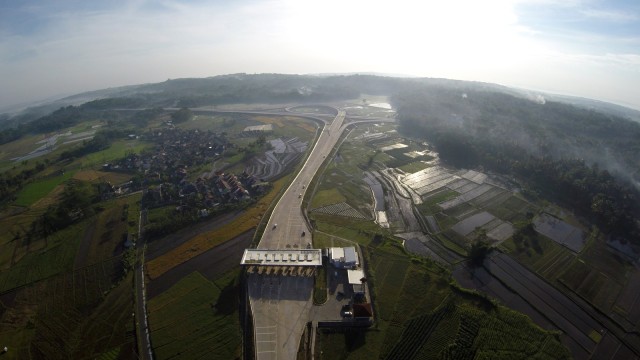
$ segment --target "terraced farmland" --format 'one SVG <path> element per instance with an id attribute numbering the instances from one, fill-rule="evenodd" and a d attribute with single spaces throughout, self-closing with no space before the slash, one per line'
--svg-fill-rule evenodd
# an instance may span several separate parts
<path id="1" fill-rule="evenodd" d="M 350 217 L 358 219 L 366 219 L 366 217 L 353 208 L 345 202 L 324 206 L 319 208 L 313 209 L 313 211 L 326 214 L 333 215 Z"/>

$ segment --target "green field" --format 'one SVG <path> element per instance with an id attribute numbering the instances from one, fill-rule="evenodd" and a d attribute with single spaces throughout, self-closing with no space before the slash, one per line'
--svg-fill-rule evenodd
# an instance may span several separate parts
<path id="1" fill-rule="evenodd" d="M 584 298 L 597 308 L 604 312 L 610 312 L 622 288 L 624 283 L 618 283 L 604 274 L 580 259 L 575 259 L 573 262 L 560 277 L 560 281 L 570 289 Z"/>
<path id="2" fill-rule="evenodd" d="M 319 359 L 410 359 L 473 358 L 472 353 L 487 359 L 537 358 L 546 359 L 570 358 L 570 353 L 560 343 L 556 334 L 540 329 L 526 316 L 496 304 L 472 292 L 458 290 L 449 284 L 449 273 L 431 262 L 412 259 L 402 251 L 389 251 L 392 239 L 382 238 L 371 242 L 364 248 L 368 275 L 368 285 L 373 297 L 376 323 L 370 330 L 338 333 L 320 330 L 316 339 L 316 348 L 321 350 Z"/>
<path id="3" fill-rule="evenodd" d="M 545 331 L 534 325 L 528 317 L 501 306 L 490 309 L 484 309 L 462 301 L 453 299 L 432 313 L 414 318 L 406 324 L 402 337 L 390 353 L 388 359 L 462 359 L 466 358 L 485 359 L 569 359 L 572 355 L 559 343 L 557 335 Z"/>
<path id="4" fill-rule="evenodd" d="M 58 354 L 62 358 L 98 358 L 101 354 L 116 352 L 126 358 L 133 355 L 135 340 L 131 318 L 133 307 L 133 297 L 131 289 L 131 275 L 122 279 L 122 263 L 120 258 L 115 258 L 85 268 L 55 276 L 15 291 L 13 302 L 6 312 L 11 316 L 3 316 L 0 320 L 0 338 L 5 339 L 12 350 L 3 357 L 10 359 L 51 358 L 52 354 Z"/>
<path id="5" fill-rule="evenodd" d="M 74 259 L 83 234 L 89 220 L 75 224 L 50 236 L 44 249 L 36 252 L 30 252 L 25 255 L 13 266 L 7 270 L 0 272 L 0 291 L 5 291 L 67 271 L 72 270 Z"/>
<path id="6" fill-rule="evenodd" d="M 70 168 L 74 168 L 78 167 L 83 168 L 91 168 L 100 166 L 103 164 L 125 157 L 128 152 L 139 153 L 145 149 L 153 146 L 152 144 L 141 140 L 117 140 L 112 143 L 110 147 L 104 150 L 88 154 L 80 158 L 75 160 L 67 166 Z"/>
<path id="7" fill-rule="evenodd" d="M 241 335 L 238 314 L 238 288 L 237 279 L 239 270 L 234 270 L 211 282 L 197 272 L 189 274 L 165 292 L 152 299 L 148 302 L 149 319 L 149 326 L 151 330 L 151 340 L 155 357 L 159 359 L 192 359 L 196 358 L 219 359 L 230 359 L 237 358 L 240 354 Z"/>
<path id="8" fill-rule="evenodd" d="M 417 205 L 418 210 L 424 215 L 431 215 L 440 212 L 441 208 L 436 204 L 458 197 L 459 193 L 455 191 L 447 189 L 439 190 L 427 195 L 422 204 Z"/>
<path id="9" fill-rule="evenodd" d="M 69 171 L 57 176 L 33 182 L 27 185 L 18 193 L 14 204 L 20 206 L 29 206 L 51 192 L 56 187 L 72 177 L 76 173 L 73 171 Z"/>
<path id="10" fill-rule="evenodd" d="M 427 168 L 431 166 L 421 161 L 415 161 L 410 163 L 409 163 L 399 167 L 398 168 L 403 171 L 409 173 L 414 173 L 422 170 Z"/>
<path id="11" fill-rule="evenodd" d="M 310 214 L 310 218 L 314 224 L 315 229 L 319 231 L 330 235 L 334 235 L 339 238 L 349 239 L 351 241 L 356 242 L 362 245 L 370 244 L 373 234 L 385 232 L 380 227 L 371 220 L 362 220 L 340 216 L 325 214 L 315 212 Z"/>
<path id="12" fill-rule="evenodd" d="M 328 205 L 336 204 L 337 203 L 344 202 L 346 199 L 340 192 L 337 188 L 330 188 L 332 189 L 321 190 L 316 192 L 311 203 L 310 208 L 313 209 Z"/>
<path id="13" fill-rule="evenodd" d="M 314 280 L 313 301 L 315 305 L 320 305 L 324 304 L 327 300 L 328 296 L 327 291 L 327 273 L 326 269 L 327 265 L 319 267 L 315 276 Z"/>
<path id="14" fill-rule="evenodd" d="M 531 235 L 532 240 L 517 244 L 511 239 L 505 241 L 501 245 L 509 251 L 511 256 L 518 260 L 519 262 L 553 283 L 573 260 L 575 256 L 571 251 L 552 240 L 537 233 Z"/>
<path id="15" fill-rule="evenodd" d="M 327 234 L 317 231 L 313 232 L 313 246 L 315 249 L 319 249 L 333 247 L 346 247 L 353 246 L 352 242 L 342 239 L 336 236 Z"/>

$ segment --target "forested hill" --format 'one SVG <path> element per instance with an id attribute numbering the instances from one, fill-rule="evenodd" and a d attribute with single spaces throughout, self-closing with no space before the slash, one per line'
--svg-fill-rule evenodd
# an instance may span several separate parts
<path id="1" fill-rule="evenodd" d="M 501 93 L 460 87 L 456 88 L 419 84 L 398 93 L 393 99 L 403 133 L 427 139 L 436 146 L 443 160 L 458 166 L 470 167 L 481 166 L 498 172 L 515 175 L 539 191 L 551 196 L 590 218 L 604 230 L 613 234 L 638 241 L 638 231 L 640 174 L 640 124 L 626 119 L 556 102 L 537 102 Z"/>

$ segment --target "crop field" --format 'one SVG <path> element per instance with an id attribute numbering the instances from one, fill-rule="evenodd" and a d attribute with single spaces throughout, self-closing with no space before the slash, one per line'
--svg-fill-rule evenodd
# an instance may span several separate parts
<path id="1" fill-rule="evenodd" d="M 371 242 L 371 238 L 373 234 L 379 233 L 383 232 L 381 228 L 371 220 L 364 220 L 352 218 L 312 212 L 309 217 L 315 222 L 315 229 L 318 231 L 341 238 L 348 239 L 363 245 L 367 245 Z"/>
<path id="2" fill-rule="evenodd" d="M 440 268 L 419 263 L 412 263 L 404 253 L 395 251 L 389 252 L 387 242 L 393 240 L 384 240 L 369 247 L 370 265 L 369 282 L 375 297 L 374 302 L 377 319 L 376 329 L 358 333 L 330 333 L 320 332 L 317 337 L 317 344 L 322 350 L 321 359 L 343 358 L 349 352 L 349 358 L 363 359 L 382 358 L 389 351 L 401 334 L 404 321 L 425 311 L 431 311 L 441 303 L 449 291 L 448 282 L 441 272 Z"/>
<path id="3" fill-rule="evenodd" d="M 551 359 L 570 358 L 570 353 L 562 346 L 554 335 L 535 326 L 527 317 L 502 307 L 497 307 L 493 310 L 485 311 L 464 303 L 457 305 L 452 300 L 431 314 L 421 316 L 413 319 L 407 323 L 401 339 L 387 358 L 392 359 L 466 358 L 470 357 L 477 358 L 503 359 L 526 358 Z"/>
<path id="4" fill-rule="evenodd" d="M 414 173 L 425 169 L 430 167 L 432 166 L 423 161 L 415 161 L 410 163 L 409 163 L 399 167 L 398 168 L 403 171 L 407 173 Z"/>
<path id="5" fill-rule="evenodd" d="M 461 193 L 458 197 L 448 201 L 438 204 L 445 210 L 456 206 L 462 203 L 469 202 L 484 194 L 495 187 L 487 184 L 478 185 L 472 182 L 469 187 L 472 187 L 472 189 L 467 191 L 467 186 L 462 187 L 455 190 Z"/>
<path id="6" fill-rule="evenodd" d="M 311 201 L 312 208 L 319 207 L 323 202 L 334 201 L 343 198 L 345 202 L 354 208 L 359 212 L 365 214 L 370 214 L 372 203 L 371 192 L 362 177 L 362 170 L 356 166 L 358 159 L 350 158 L 350 161 L 332 161 L 328 166 L 322 177 L 316 193 Z M 342 157 L 347 157 L 347 154 L 353 150 L 352 148 L 345 150 L 342 147 L 340 151 Z"/>
<path id="7" fill-rule="evenodd" d="M 177 125 L 183 129 L 192 129 L 209 130 L 217 132 L 240 133 L 246 126 L 259 125 L 259 122 L 247 120 L 246 116 L 230 114 L 218 115 L 208 115 L 196 114 L 190 121 Z"/>
<path id="8" fill-rule="evenodd" d="M 315 231 L 313 234 L 313 245 L 315 249 L 334 247 L 347 247 L 354 245 L 350 242 L 336 236 L 323 233 L 324 232 Z"/>
<path id="9" fill-rule="evenodd" d="M 457 222 L 457 219 L 446 214 L 441 212 L 442 213 L 437 213 L 433 216 L 436 221 L 439 228 L 442 229 L 446 229 L 450 227 Z"/>
<path id="10" fill-rule="evenodd" d="M 500 221 L 500 224 L 497 226 L 491 229 L 487 232 L 487 236 L 492 239 L 497 240 L 495 241 L 501 242 L 511 237 L 514 233 L 514 226 L 509 223 Z"/>
<path id="11" fill-rule="evenodd" d="M 318 208 L 314 209 L 313 211 L 332 215 L 343 216 L 361 219 L 366 219 L 366 217 L 361 214 L 356 210 L 350 206 L 345 202 L 341 202 L 343 203 L 339 203 Z"/>
<path id="12" fill-rule="evenodd" d="M 454 225 L 451 229 L 459 234 L 464 236 L 475 230 L 476 228 L 481 227 L 486 224 L 495 219 L 496 217 L 485 211 L 468 217 Z"/>
<path id="13" fill-rule="evenodd" d="M 505 199 L 501 196 L 496 197 L 495 199 L 485 206 L 488 211 L 500 218 L 504 220 L 514 222 L 524 220 L 527 212 L 535 213 L 536 211 L 533 205 L 530 204 L 524 200 L 512 194 Z"/>
<path id="14" fill-rule="evenodd" d="M 122 183 L 126 182 L 131 178 L 131 174 L 122 173 L 116 172 L 106 172 L 95 170 L 84 170 L 76 172 L 72 178 L 84 181 L 95 182 L 109 182 L 114 185 L 122 184 Z"/>
<path id="15" fill-rule="evenodd" d="M 74 176 L 74 172 L 65 172 L 65 173 L 51 178 L 39 180 L 26 185 L 18 194 L 14 204 L 20 206 L 30 206 L 51 192 L 56 187 L 64 182 Z"/>
<path id="16" fill-rule="evenodd" d="M 131 277 L 124 277 L 125 281 L 120 281 L 123 275 L 121 258 L 114 258 L 103 262 L 44 280 L 15 291 L 14 299 L 6 311 L 13 316 L 4 316 L 0 322 L 0 337 L 10 336 L 21 341 L 14 343 L 12 355 L 19 359 L 40 358 L 50 358 L 54 353 L 64 358 L 95 358 L 106 352 L 121 354 L 125 357 L 131 356 L 135 345 L 131 317 L 133 298 L 131 290 Z M 29 322 L 31 326 L 25 326 L 19 322 Z"/>
<path id="17" fill-rule="evenodd" d="M 40 146 L 37 142 L 42 140 L 42 135 L 33 135 L 31 136 L 25 136 L 17 140 L 12 141 L 8 143 L 0 145 L 0 161 L 7 162 L 7 166 L 11 166 L 15 163 L 10 159 L 25 155 L 26 153 L 36 149 Z"/>
<path id="18" fill-rule="evenodd" d="M 474 206 L 467 202 L 461 202 L 455 206 L 447 209 L 443 211 L 443 213 L 455 219 L 460 220 L 470 215 L 477 210 Z"/>
<path id="19" fill-rule="evenodd" d="M 423 215 L 428 215 L 436 213 L 442 210 L 437 204 L 451 199 L 456 197 L 459 193 L 455 191 L 451 190 L 445 188 L 431 193 L 423 198 L 423 203 L 417 206 L 418 208 Z"/>
<path id="20" fill-rule="evenodd" d="M 486 207 L 490 204 L 494 202 L 494 201 L 499 203 L 505 200 L 510 196 L 510 192 L 503 189 L 497 187 L 493 187 L 488 191 L 481 195 L 475 198 L 471 201 L 475 206 L 482 207 Z"/>
<path id="21" fill-rule="evenodd" d="M 465 237 L 450 229 L 436 235 L 436 237 L 442 245 L 456 253 L 465 257 L 468 251 L 466 250 L 469 246 L 469 240 Z"/>
<path id="22" fill-rule="evenodd" d="M 626 283 L 628 273 L 634 269 L 629 262 L 613 252 L 609 249 L 603 236 L 596 231 L 593 231 L 589 236 L 587 243 L 587 245 L 580 254 L 580 258 L 608 277 L 620 283 Z"/>
<path id="23" fill-rule="evenodd" d="M 310 206 L 311 209 L 314 209 L 333 204 L 344 202 L 346 199 L 340 192 L 337 188 L 330 188 L 332 189 L 320 190 L 315 193 Z"/>
<path id="24" fill-rule="evenodd" d="M 511 238 L 501 244 L 510 251 L 510 255 L 517 259 L 519 262 L 549 281 L 554 284 L 559 275 L 563 273 L 572 261 L 576 258 L 575 254 L 566 248 L 547 238 L 541 235 L 536 234 L 535 244 L 516 244 Z"/>
<path id="25" fill-rule="evenodd" d="M 571 265 L 567 269 L 560 279 L 566 286 L 586 299 L 596 307 L 604 312 L 609 312 L 613 306 L 618 295 L 622 289 L 623 285 L 605 275 L 605 274 L 584 263 L 581 259 L 575 259 Z"/>
<path id="26" fill-rule="evenodd" d="M 240 354 L 241 336 L 237 305 L 238 299 L 238 285 L 236 280 L 239 270 L 235 270 L 220 277 L 213 282 L 209 281 L 198 272 L 193 272 L 185 277 L 165 292 L 151 299 L 148 304 L 149 318 L 149 325 L 151 332 L 151 341 L 155 357 L 159 359 L 179 358 L 189 358 L 228 359 L 237 358 Z"/>
<path id="27" fill-rule="evenodd" d="M 424 169 L 410 174 L 402 178 L 402 182 L 406 185 L 412 188 L 416 189 L 432 183 L 438 180 L 432 180 L 434 179 L 442 179 L 436 177 L 444 175 L 452 176 L 447 169 L 439 166 L 432 166 Z"/>
<path id="28" fill-rule="evenodd" d="M 578 258 L 568 267 L 559 280 L 570 289 L 583 297 L 600 310 L 606 313 L 609 313 L 624 285 L 620 284 Z"/>
<path id="29" fill-rule="evenodd" d="M 85 227 L 86 221 L 71 226 L 50 236 L 44 249 L 32 252 L 25 253 L 18 263 L 6 270 L 0 271 L 0 293 L 38 280 L 43 279 L 61 272 L 71 270 L 73 266 L 73 261 L 75 256 Z"/>
<path id="30" fill-rule="evenodd" d="M 487 301 L 471 294 L 462 294 L 451 290 L 446 272 L 436 266 L 412 261 L 405 255 L 385 252 L 384 241 L 368 246 L 367 254 L 370 259 L 370 285 L 374 295 L 375 307 L 378 318 L 375 328 L 361 332 L 334 333 L 321 331 L 316 338 L 316 347 L 322 351 L 319 358 L 324 359 L 346 358 L 363 359 L 381 358 L 396 359 L 464 358 L 465 354 L 485 354 L 483 358 L 541 358 L 545 359 L 570 358 L 570 352 L 560 344 L 555 334 L 543 330 L 534 325 L 529 318 L 502 306 L 486 305 Z"/>
<path id="31" fill-rule="evenodd" d="M 88 154 L 75 160 L 67 166 L 70 168 L 74 168 L 78 167 L 83 168 L 92 168 L 124 157 L 128 152 L 139 153 L 144 149 L 152 147 L 152 144 L 141 140 L 117 140 L 112 143 L 110 147 L 104 150 Z"/>
<path id="32" fill-rule="evenodd" d="M 634 272 L 625 285 L 625 286 L 616 300 L 614 310 L 619 313 L 620 313 L 632 324 L 636 324 L 635 327 L 637 330 L 640 325 L 640 273 Z"/>
<path id="33" fill-rule="evenodd" d="M 575 252 L 580 252 L 585 244 L 585 235 L 582 230 L 548 214 L 543 214 L 534 219 L 534 227 L 536 231 L 569 248 Z"/>
<path id="34" fill-rule="evenodd" d="M 199 114 L 194 116 L 192 120 L 178 125 L 182 129 L 191 129 L 208 130 L 216 132 L 224 132 L 228 134 L 232 134 L 232 137 L 241 136 L 244 129 L 248 126 L 252 126 L 268 124 L 272 124 L 274 129 L 269 135 L 275 137 L 293 137 L 310 138 L 316 130 L 315 124 L 311 121 L 303 118 L 292 116 L 273 116 L 259 115 L 255 116 L 243 114 L 231 114 L 207 115 Z M 237 137 L 233 142 L 242 140 Z"/>
<path id="35" fill-rule="evenodd" d="M 138 194 L 108 201 L 103 203 L 105 210 L 95 215 L 95 220 L 83 237 L 83 241 L 78 252 L 76 262 L 76 267 L 82 264 L 91 264 L 120 254 L 124 249 L 123 245 L 126 239 L 127 234 L 131 234 L 137 237 L 137 228 L 139 212 L 139 207 L 138 202 L 142 194 Z"/>
<path id="36" fill-rule="evenodd" d="M 226 241 L 236 237 L 245 232 L 257 226 L 261 219 L 263 214 L 267 211 L 272 202 L 289 180 L 285 177 L 273 182 L 273 187 L 266 195 L 259 199 L 257 203 L 234 219 L 233 221 L 213 230 L 199 234 L 182 244 L 176 247 L 159 257 L 147 262 L 147 273 L 150 278 L 156 278 L 172 268 L 189 260 Z"/>

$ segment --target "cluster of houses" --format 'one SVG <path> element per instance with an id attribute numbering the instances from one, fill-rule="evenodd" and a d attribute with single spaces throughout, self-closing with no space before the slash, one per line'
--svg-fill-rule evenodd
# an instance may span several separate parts
<path id="1" fill-rule="evenodd" d="M 254 177 L 244 173 L 238 176 L 230 173 L 216 172 L 214 175 L 206 178 L 200 177 L 193 182 L 183 179 L 177 183 L 163 183 L 146 188 L 143 192 L 143 202 L 146 207 L 152 207 L 165 205 L 174 203 L 179 205 L 176 210 L 184 211 L 193 208 L 202 209 L 213 208 L 221 204 L 225 204 L 237 202 L 248 199 L 252 196 L 260 194 L 263 190 L 263 184 L 258 182 Z M 201 216 L 206 216 L 207 212 L 203 212 Z"/>
<path id="2" fill-rule="evenodd" d="M 262 193 L 263 185 L 256 178 L 245 173 L 239 175 L 217 171 L 202 174 L 194 181 L 188 180 L 189 168 L 195 165 L 210 163 L 222 154 L 229 145 L 224 135 L 209 131 L 193 130 L 185 130 L 177 128 L 166 128 L 158 130 L 153 130 L 141 136 L 144 140 L 154 142 L 156 145 L 152 151 L 145 150 L 139 154 L 131 153 L 111 164 L 104 164 L 103 171 L 123 171 L 135 173 L 134 180 L 121 185 L 108 187 L 107 196 L 115 196 L 128 191 L 143 189 L 143 202 L 145 207 L 152 207 L 176 204 L 179 211 L 196 210 L 205 217 L 208 213 L 206 209 L 222 204 L 237 202 Z"/>
<path id="3" fill-rule="evenodd" d="M 209 131 L 193 130 L 185 130 L 177 128 L 166 128 L 158 130 L 154 130 L 141 135 L 141 139 L 157 144 L 152 151 L 144 151 L 139 154 L 131 153 L 112 164 L 103 165 L 103 170 L 132 171 L 144 173 L 146 178 L 165 176 L 180 178 L 186 176 L 186 168 L 192 166 L 204 163 L 220 156 L 227 147 L 231 146 L 224 135 Z"/>

